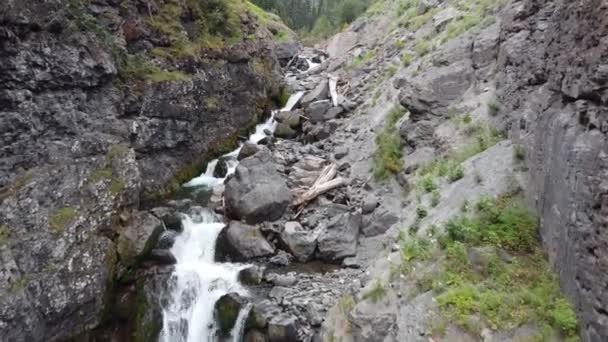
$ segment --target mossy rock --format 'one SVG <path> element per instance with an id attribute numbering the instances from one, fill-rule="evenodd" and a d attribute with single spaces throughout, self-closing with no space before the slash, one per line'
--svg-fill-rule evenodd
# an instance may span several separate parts
<path id="1" fill-rule="evenodd" d="M 240 311 L 245 305 L 245 299 L 236 293 L 230 293 L 221 297 L 215 304 L 214 315 L 216 321 L 219 326 L 219 331 L 222 336 L 229 336 L 231 331 L 236 323 Z"/>

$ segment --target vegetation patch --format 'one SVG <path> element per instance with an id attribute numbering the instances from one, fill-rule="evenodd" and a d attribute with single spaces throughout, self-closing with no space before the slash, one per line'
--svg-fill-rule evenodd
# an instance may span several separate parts
<path id="1" fill-rule="evenodd" d="M 0 247 L 1 247 L 7 243 L 9 238 L 10 238 L 10 232 L 9 228 L 5 225 L 0 225 Z"/>
<path id="2" fill-rule="evenodd" d="M 348 69 L 356 69 L 360 68 L 370 61 L 374 58 L 376 53 L 375 50 L 368 50 L 367 52 L 355 57 L 346 67 Z"/>
<path id="3" fill-rule="evenodd" d="M 402 66 L 407 67 L 411 64 L 413 57 L 411 54 L 406 52 L 401 57 Z"/>
<path id="4" fill-rule="evenodd" d="M 388 178 L 390 174 L 396 174 L 402 170 L 402 164 L 401 160 L 402 156 L 402 144 L 396 124 L 399 119 L 405 115 L 405 111 L 403 107 L 397 105 L 389 112 L 385 127 L 376 135 L 376 150 L 373 156 L 374 167 L 373 168 L 373 173 L 376 179 L 382 180 Z"/>
<path id="5" fill-rule="evenodd" d="M 427 260 L 431 257 L 431 244 L 429 240 L 421 238 L 407 238 L 404 233 L 400 237 L 401 266 L 400 270 L 402 274 L 409 274 L 413 269 L 414 263 Z"/>
<path id="6" fill-rule="evenodd" d="M 76 209 L 71 207 L 64 207 L 57 210 L 48 217 L 48 221 L 50 230 L 53 234 L 58 235 L 64 232 L 69 226 L 75 222 L 78 216 L 78 213 Z"/>
<path id="7" fill-rule="evenodd" d="M 439 238 L 439 244 L 445 252 L 443 270 L 438 281 L 433 286 L 441 312 L 442 320 L 459 326 L 475 336 L 479 334 L 482 325 L 495 330 L 507 330 L 516 328 L 525 324 L 532 324 L 550 332 L 557 329 L 568 340 L 577 340 L 577 322 L 575 313 L 566 299 L 561 294 L 556 276 L 551 271 L 540 245 L 537 227 L 537 219 L 515 198 L 503 196 L 494 199 L 486 198 L 478 201 L 472 214 L 455 218 L 445 225 L 445 234 Z"/>
<path id="8" fill-rule="evenodd" d="M 376 303 L 380 301 L 384 297 L 386 293 L 386 289 L 384 284 L 379 280 L 375 280 L 374 283 L 370 289 L 362 295 L 362 299 L 371 301 L 372 303 Z"/>

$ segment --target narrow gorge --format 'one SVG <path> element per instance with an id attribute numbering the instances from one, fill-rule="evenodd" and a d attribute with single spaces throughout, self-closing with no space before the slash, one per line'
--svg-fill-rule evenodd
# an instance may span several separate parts
<path id="1" fill-rule="evenodd" d="M 607 341 L 608 337 L 608 4 L 607 0 L 378 0 L 294 1 L 192 0 L 4 0 L 0 10 L 0 341 L 324 342 L 471 341 Z M 317 16 L 309 31 L 301 29 Z"/>

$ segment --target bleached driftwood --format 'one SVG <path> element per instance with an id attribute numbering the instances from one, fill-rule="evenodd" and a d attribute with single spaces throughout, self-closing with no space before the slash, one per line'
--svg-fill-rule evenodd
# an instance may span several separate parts
<path id="1" fill-rule="evenodd" d="M 310 188 L 302 192 L 299 192 L 293 203 L 294 206 L 305 206 L 306 204 L 325 192 L 346 184 L 346 180 L 341 177 L 335 178 L 337 171 L 337 165 L 333 163 L 325 167 Z"/>
<path id="2" fill-rule="evenodd" d="M 338 106 L 338 99 L 337 88 L 336 90 L 338 78 L 330 75 L 329 78 L 329 82 L 330 94 L 332 99 L 333 107 Z"/>

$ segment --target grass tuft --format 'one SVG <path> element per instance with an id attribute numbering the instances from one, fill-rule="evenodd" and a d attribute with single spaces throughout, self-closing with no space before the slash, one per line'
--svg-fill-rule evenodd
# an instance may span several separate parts
<path id="1" fill-rule="evenodd" d="M 362 299 L 371 301 L 372 303 L 376 303 L 380 301 L 385 295 L 386 293 L 386 289 L 383 283 L 379 280 L 375 280 L 375 281 L 372 287 L 368 291 L 363 294 Z"/>
<path id="2" fill-rule="evenodd" d="M 396 124 L 399 119 L 405 115 L 405 111 L 402 107 L 397 105 L 390 111 L 384 128 L 380 131 L 376 137 L 376 150 L 373 157 L 374 166 L 373 168 L 373 172 L 376 179 L 383 180 L 388 178 L 390 174 L 395 174 L 401 172 L 402 168 L 402 161 L 401 163 L 402 153 L 401 149 L 402 144 Z"/>

